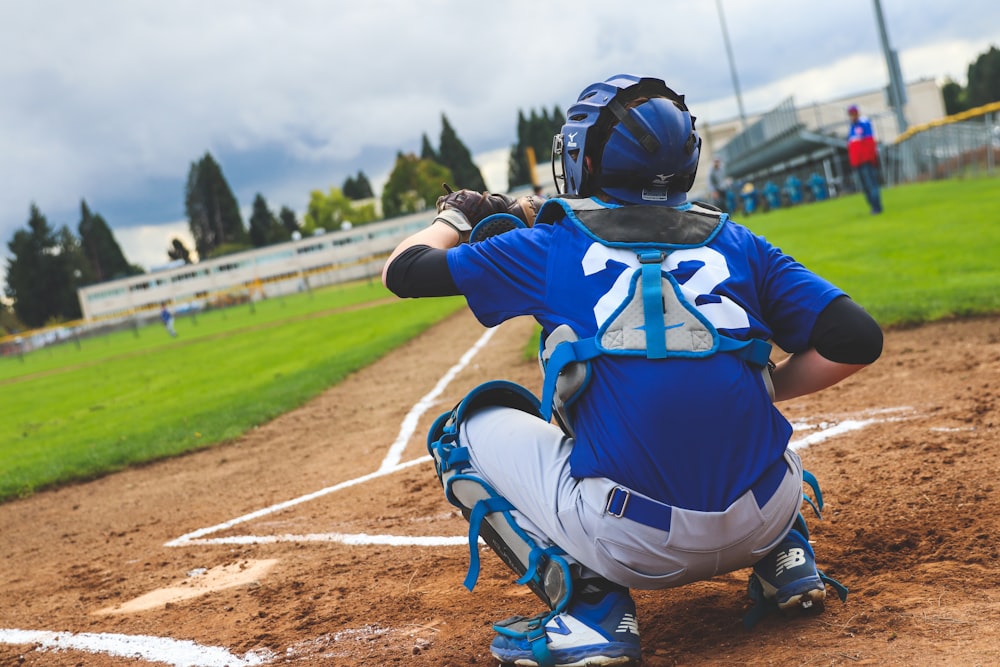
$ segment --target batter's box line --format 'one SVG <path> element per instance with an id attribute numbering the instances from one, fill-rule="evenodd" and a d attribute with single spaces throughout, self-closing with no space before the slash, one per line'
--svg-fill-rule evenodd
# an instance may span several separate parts
<path id="1" fill-rule="evenodd" d="M 284 542 L 334 542 L 352 545 L 431 546 L 443 546 L 469 543 L 467 537 L 400 536 L 394 535 L 343 534 L 335 533 L 265 536 L 247 535 L 207 538 L 205 536 L 226 530 L 238 525 L 311 501 L 337 491 L 357 485 L 416 465 L 428 463 L 432 460 L 430 456 L 424 456 L 417 459 L 400 464 L 325 488 L 315 492 L 255 511 L 222 523 L 188 533 L 166 543 L 165 547 L 177 547 L 209 544 L 226 545 L 266 544 Z"/>
<path id="2" fill-rule="evenodd" d="M 204 537 L 321 497 L 331 493 L 387 475 L 411 466 L 429 462 L 432 457 L 426 456 L 404 463 L 399 462 L 423 414 L 433 406 L 450 382 L 463 370 L 494 335 L 496 328 L 489 328 L 480 337 L 442 377 L 429 392 L 416 403 L 404 418 L 398 436 L 390 446 L 380 466 L 375 472 L 325 488 L 309 494 L 267 507 L 219 524 L 188 533 L 166 543 L 165 547 L 176 547 L 200 544 L 252 544 L 299 541 L 310 542 L 337 542 L 356 545 L 363 544 L 435 546 L 466 543 L 468 539 L 461 537 L 424 537 L 356 534 L 350 535 L 333 533 L 327 534 L 268 536 L 244 536 L 209 538 Z"/>

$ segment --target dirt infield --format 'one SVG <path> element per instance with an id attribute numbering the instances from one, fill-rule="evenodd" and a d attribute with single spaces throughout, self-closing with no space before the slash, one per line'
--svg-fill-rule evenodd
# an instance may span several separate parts
<path id="1" fill-rule="evenodd" d="M 467 566 L 466 525 L 444 499 L 428 461 L 423 437 L 431 421 L 478 382 L 503 377 L 539 390 L 537 366 L 520 355 L 532 323 L 518 319 L 497 329 L 489 340 L 465 311 L 314 400 L 230 444 L 0 505 L 0 665 L 249 665 L 253 664 L 453 666 L 490 664 L 491 622 L 508 616 L 542 611 L 534 597 L 488 552 L 474 594 L 460 586 Z M 825 521 L 810 521 L 820 567 L 852 589 L 846 604 L 831 597 L 823 614 L 785 618 L 769 616 L 750 632 L 740 622 L 750 604 L 745 592 L 747 570 L 680 589 L 636 593 L 645 665 L 1000 665 L 1000 591 L 997 581 L 1000 449 L 997 410 L 1000 393 L 1000 318 L 982 318 L 887 332 L 885 354 L 877 364 L 826 392 L 781 404 L 796 431 L 804 463 L 821 480 L 826 501 Z M 465 366 L 456 366 L 478 340 L 482 347 Z M 441 379 L 450 368 L 456 375 L 445 385 Z"/>

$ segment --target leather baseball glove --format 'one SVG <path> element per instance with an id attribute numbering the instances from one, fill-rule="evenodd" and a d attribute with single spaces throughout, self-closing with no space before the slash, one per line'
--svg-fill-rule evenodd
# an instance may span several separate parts
<path id="1" fill-rule="evenodd" d="M 444 222 L 458 231 L 462 242 L 468 242 L 471 236 L 475 236 L 476 241 L 519 227 L 531 227 L 536 215 L 544 200 L 540 197 L 533 195 L 516 198 L 503 194 L 495 194 L 465 190 L 452 191 L 448 185 L 444 184 L 447 194 L 438 198 L 437 203 L 438 214 L 434 220 Z"/>

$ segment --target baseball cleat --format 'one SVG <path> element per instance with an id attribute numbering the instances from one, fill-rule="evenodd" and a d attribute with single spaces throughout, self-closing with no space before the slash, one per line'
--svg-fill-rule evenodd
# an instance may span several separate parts
<path id="1" fill-rule="evenodd" d="M 532 619 L 517 618 L 499 623 L 495 626 L 499 633 L 491 644 L 491 654 L 503 665 L 515 665 L 519 667 L 538 667 L 541 663 L 538 652 L 547 653 L 553 667 L 597 667 L 638 665 L 641 658 L 640 643 L 634 602 L 627 591 L 610 591 L 596 602 L 590 604 L 580 601 L 570 605 L 568 610 L 551 618 L 544 626 L 544 641 L 540 632 L 534 633 L 537 642 L 544 642 L 544 649 L 534 645 L 523 632 L 509 631 L 517 623 L 521 627 Z"/>
<path id="2" fill-rule="evenodd" d="M 825 584 L 816 567 L 814 553 L 806 538 L 797 530 L 793 528 L 779 545 L 753 567 L 753 575 L 759 584 L 764 598 L 775 602 L 780 610 L 791 610 L 797 608 L 808 609 L 815 606 L 821 606 L 826 596 Z"/>

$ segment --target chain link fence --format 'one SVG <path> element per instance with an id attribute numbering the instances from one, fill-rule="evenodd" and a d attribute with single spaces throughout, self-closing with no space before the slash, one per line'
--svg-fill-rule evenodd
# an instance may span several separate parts
<path id="1" fill-rule="evenodd" d="M 921 126 L 911 128 L 899 136 L 894 144 L 882 147 L 882 177 L 885 185 L 890 186 L 906 183 L 970 176 L 997 176 L 1000 159 L 1000 101 Z"/>

